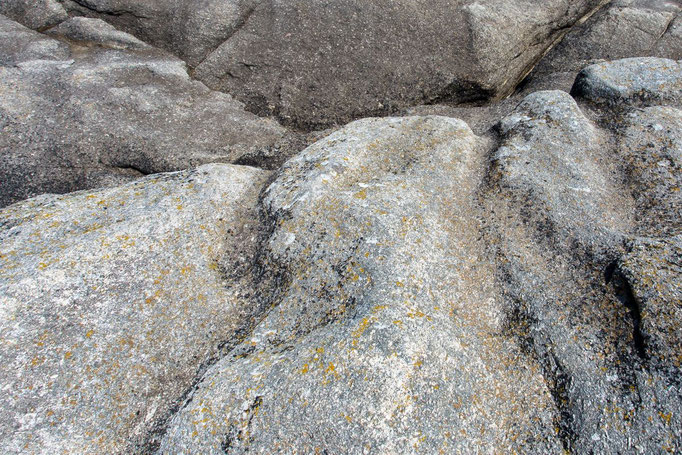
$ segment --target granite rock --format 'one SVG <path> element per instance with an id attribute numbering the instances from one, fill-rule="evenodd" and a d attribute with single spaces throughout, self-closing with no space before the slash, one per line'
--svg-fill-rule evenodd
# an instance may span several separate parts
<path id="1" fill-rule="evenodd" d="M 43 196 L 15 204 L 0 211 L 0 356 L 4 366 L 0 375 L 0 445 L 3 453 L 68 454 L 141 453 L 150 438 L 196 381 L 202 366 L 251 326 L 259 310 L 251 297 L 251 269 L 238 264 L 251 264 L 259 237 L 258 193 L 268 173 L 250 168 L 215 164 L 177 173 L 151 176 L 120 187 L 58 196 Z"/>
<path id="2" fill-rule="evenodd" d="M 179 170 L 211 162 L 239 162 L 241 157 L 270 153 L 285 136 L 285 130 L 272 120 L 261 119 L 245 111 L 242 104 L 225 94 L 212 91 L 202 84 L 189 78 L 184 62 L 164 52 L 145 46 L 133 37 L 116 31 L 96 20 L 72 19 L 53 29 L 53 33 L 67 36 L 69 44 L 25 28 L 5 18 L 0 18 L 0 33 L 13 36 L 0 55 L 0 152 L 0 206 L 46 192 L 59 193 L 125 182 L 145 174 Z"/>

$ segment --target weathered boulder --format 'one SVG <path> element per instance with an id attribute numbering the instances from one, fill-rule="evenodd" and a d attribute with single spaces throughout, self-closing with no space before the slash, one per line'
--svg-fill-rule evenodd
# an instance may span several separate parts
<path id="1" fill-rule="evenodd" d="M 51 27 L 67 19 L 68 15 L 60 0 L 3 0 L 0 4 L 0 14 L 8 17 L 32 29 L 39 30 Z"/>
<path id="2" fill-rule="evenodd" d="M 58 196 L 41 196 L 0 210 L 0 356 L 3 366 L 0 375 L 0 446 L 5 454 L 24 453 L 41 454 L 70 453 L 87 454 L 144 453 L 145 444 L 194 383 L 203 364 L 218 354 L 222 345 L 233 345 L 241 332 L 248 330 L 261 309 L 252 297 L 250 270 L 259 235 L 257 198 L 267 173 L 255 169 L 228 165 L 208 165 L 191 171 L 153 176 L 116 188 Z"/>
<path id="3" fill-rule="evenodd" d="M 676 61 L 651 57 L 649 58 L 630 58 L 591 65 L 580 71 L 571 90 L 572 94 L 594 102 L 603 102 L 615 105 L 642 104 L 646 105 L 657 104 L 667 104 L 678 105 L 682 103 L 682 61 Z"/>
<path id="4" fill-rule="evenodd" d="M 117 32 L 97 19 L 71 19 L 53 30 L 53 34 L 63 34 L 70 44 L 31 31 L 0 16 L 0 33 L 13 38 L 6 41 L 0 54 L 0 180 L 0 206 L 44 192 L 60 193 L 122 182 L 150 173 L 180 170 L 210 162 L 238 162 L 242 157 L 270 153 L 285 134 L 285 130 L 272 120 L 261 119 L 243 110 L 243 105 L 225 94 L 213 91 L 188 76 L 184 62 L 161 51 L 146 47 L 134 37 Z"/>
<path id="5" fill-rule="evenodd" d="M 554 405 L 536 363 L 500 332 L 504 312 L 492 265 L 480 238 L 480 211 L 475 203 L 484 145 L 462 121 L 436 117 L 416 117 L 356 121 L 290 160 L 266 193 L 265 207 L 275 228 L 264 252 L 288 277 L 266 318 L 242 344 L 208 371 L 199 385 L 171 421 L 159 453 L 245 453 L 249 452 L 422 453 L 487 451 L 553 453 L 561 450 L 553 425 Z"/>
<path id="6" fill-rule="evenodd" d="M 672 386 L 680 376 L 675 351 L 678 345 L 679 289 L 673 277 L 679 273 L 675 247 L 669 246 L 665 254 L 641 245 L 679 243 L 666 237 L 679 229 L 679 199 L 674 188 L 679 186 L 677 130 L 679 112 L 669 107 L 627 111 L 627 105 L 600 104 L 603 129 L 591 122 L 567 93 L 556 91 L 532 94 L 500 125 L 501 145 L 493 154 L 488 176 L 487 205 L 492 216 L 488 236 L 499 257 L 499 274 L 510 300 L 509 331 L 537 356 L 559 411 L 558 432 L 565 450 L 572 452 L 647 453 L 673 450 L 679 446 L 682 399 Z M 608 83 L 626 93 L 638 92 L 637 85 L 647 81 L 627 71 L 612 71 Z M 671 99 L 669 85 L 651 82 L 648 102 Z M 664 66 L 651 65 L 652 79 L 677 84 Z M 615 68 L 634 66 L 632 61 L 614 62 Z M 638 235 L 654 235 L 662 238 L 643 240 Z"/>
<path id="7" fill-rule="evenodd" d="M 545 56 L 530 75 L 529 88 L 546 87 L 553 84 L 555 88 L 567 90 L 580 69 L 599 60 L 612 60 L 633 57 L 658 57 L 678 60 L 682 58 L 682 3 L 675 0 L 615 0 L 584 23 L 577 25 L 571 29 L 564 39 Z"/>
<path id="8" fill-rule="evenodd" d="M 284 0 L 194 1 L 73 0 L 64 2 L 71 13 L 100 17 L 146 41 L 175 53 L 196 69 L 194 75 L 210 87 L 230 93 L 247 104 L 250 110 L 261 115 L 274 115 L 286 122 L 309 130 L 372 114 L 385 114 L 421 102 L 447 99 L 458 101 L 493 98 L 506 95 L 546 51 L 572 25 L 604 4 L 604 0 L 499 1 L 491 0 L 364 1 L 354 0 L 292 2 Z"/>

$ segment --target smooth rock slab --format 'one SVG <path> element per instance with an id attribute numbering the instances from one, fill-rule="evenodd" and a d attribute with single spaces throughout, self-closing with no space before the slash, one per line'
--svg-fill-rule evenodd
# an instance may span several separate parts
<path id="1" fill-rule="evenodd" d="M 26 453 L 51 455 L 58 453 L 97 454 L 129 454 L 141 448 L 194 381 L 201 365 L 217 354 L 219 345 L 234 339 L 239 331 L 249 326 L 259 307 L 247 298 L 251 291 L 238 285 L 242 276 L 229 277 L 252 251 L 257 240 L 257 196 L 267 174 L 254 169 L 227 165 L 208 165 L 192 171 L 152 176 L 118 188 L 56 196 L 42 196 L 0 210 L 0 381 L 0 446 L 5 454 Z"/>
<path id="2" fill-rule="evenodd" d="M 209 0 L 198 2 L 191 0 L 157 0 L 141 2 L 134 0 L 67 0 L 64 4 L 71 13 L 102 18 L 152 44 L 170 51 L 196 69 L 194 75 L 212 88 L 230 93 L 260 115 L 273 115 L 284 122 L 307 130 L 323 128 L 362 117 L 390 113 L 412 105 L 444 99 L 458 102 L 499 97 L 509 93 L 551 45 L 572 25 L 604 4 L 604 0 L 554 0 L 539 2 L 532 0 L 420 0 L 374 0 L 314 0 L 303 2 L 283 0 Z"/>
<path id="3" fill-rule="evenodd" d="M 462 121 L 435 116 L 359 120 L 317 143 L 289 161 L 267 191 L 264 202 L 274 228 L 265 252 L 270 261 L 281 266 L 286 280 L 268 315 L 239 347 L 207 371 L 197 389 L 171 421 L 159 452 L 164 454 L 193 453 L 369 453 L 508 452 L 557 453 L 561 448 L 552 422 L 555 409 L 537 365 L 513 341 L 500 334 L 503 310 L 490 261 L 485 257 L 480 238 L 480 220 L 474 197 L 480 177 L 481 142 Z"/>
<path id="4" fill-rule="evenodd" d="M 590 65 L 582 70 L 578 75 L 571 91 L 572 94 L 591 101 L 621 105 L 636 104 L 666 104 L 679 105 L 682 101 L 682 62 L 659 58 L 650 57 L 648 58 L 630 58 Z"/>
<path id="5" fill-rule="evenodd" d="M 53 30 L 54 34 L 62 33 L 70 44 L 32 31 L 8 19 L 0 18 L 0 34 L 11 36 L 0 55 L 0 207 L 42 193 L 60 193 L 126 182 L 149 173 L 175 171 L 213 162 L 237 162 L 244 156 L 266 153 L 284 136 L 285 130 L 272 120 L 261 119 L 245 111 L 242 104 L 225 94 L 212 91 L 202 84 L 190 79 L 184 62 L 162 51 L 144 46 L 135 38 L 115 30 L 98 20 L 71 19 Z"/>

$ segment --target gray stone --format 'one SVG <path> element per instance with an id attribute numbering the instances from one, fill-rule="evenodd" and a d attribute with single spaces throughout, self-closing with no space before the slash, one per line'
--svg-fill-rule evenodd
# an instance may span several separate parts
<path id="1" fill-rule="evenodd" d="M 621 105 L 634 104 L 667 104 L 678 105 L 682 103 L 682 63 L 674 60 L 649 57 L 651 58 L 630 58 L 591 65 L 585 68 L 578 74 L 571 93 L 575 95 L 594 102 L 602 102 Z"/>
<path id="2" fill-rule="evenodd" d="M 682 2 L 667 0 L 615 0 L 587 21 L 572 28 L 563 40 L 547 54 L 531 73 L 527 89 L 537 90 L 549 87 L 568 90 L 576 75 L 583 67 L 601 60 L 612 60 L 633 57 L 658 57 L 678 60 L 682 59 L 682 26 Z"/>
<path id="3" fill-rule="evenodd" d="M 21 62 L 39 60 L 52 60 L 61 61 L 69 59 L 70 55 L 69 47 L 63 43 L 43 36 L 28 29 L 16 22 L 11 20 L 4 16 L 0 15 L 0 39 L 4 45 L 0 47 L 0 66 L 3 67 L 13 66 Z"/>
<path id="4" fill-rule="evenodd" d="M 274 115 L 286 123 L 307 129 L 318 128 L 364 116 L 390 113 L 412 105 L 444 99 L 462 101 L 500 97 L 508 94 L 545 52 L 573 24 L 605 4 L 604 0 L 565 1 L 431 0 L 416 3 L 411 0 L 369 2 L 360 0 L 292 2 L 284 0 L 190 1 L 77 0 L 65 3 L 72 13 L 100 17 L 146 41 L 175 53 L 195 68 L 194 75 L 210 87 L 230 93 L 247 104 L 250 110 L 261 115 Z"/>
<path id="5" fill-rule="evenodd" d="M 28 27 L 36 30 L 48 28 L 55 25 L 68 18 L 67 12 L 62 5 L 60 0 L 3 0 L 0 3 L 0 14 L 4 15 Z"/>
<path id="6" fill-rule="evenodd" d="M 250 269 L 238 266 L 243 262 L 251 264 L 259 233 L 257 197 L 267 173 L 255 169 L 228 165 L 208 165 L 192 171 L 152 176 L 117 188 L 59 196 L 43 196 L 4 208 L 0 213 L 0 357 L 4 366 L 0 374 L 0 445 L 3 453 L 53 454 L 58 453 L 103 454 L 143 452 L 144 443 L 192 385 L 203 364 L 250 327 L 260 310 L 251 296 Z"/>
<path id="7" fill-rule="evenodd" d="M 619 139 L 619 157 L 636 202 L 636 221 L 641 235 L 648 236 L 666 237 L 672 235 L 682 234 L 682 195 L 680 191 L 682 184 L 682 111 L 674 108 L 656 106 L 630 112 L 625 117 Z"/>
<path id="8" fill-rule="evenodd" d="M 493 154 L 488 176 L 487 207 L 492 215 L 487 236 L 498 253 L 499 276 L 509 297 L 508 332 L 537 357 L 558 410 L 557 430 L 565 450 L 574 453 L 654 453 L 677 450 L 681 436 L 679 420 L 682 402 L 675 386 L 680 373 L 657 367 L 654 357 L 662 357 L 672 364 L 677 340 L 669 335 L 676 322 L 679 295 L 675 279 L 680 269 L 673 267 L 652 282 L 643 267 L 633 266 L 622 245 L 638 233 L 647 232 L 649 223 L 640 211 L 646 205 L 650 214 L 671 209 L 670 198 L 663 189 L 671 186 L 669 173 L 648 171 L 647 163 L 669 154 L 667 141 L 647 142 L 658 134 L 641 135 L 634 128 L 647 129 L 652 117 L 671 114 L 668 108 L 629 118 L 624 140 L 616 131 L 624 121 L 617 112 L 608 118 L 606 132 L 587 118 L 567 93 L 557 91 L 532 94 L 500 125 L 501 145 Z M 651 298 L 648 313 L 641 312 L 630 288 L 645 296 L 651 289 L 666 289 Z M 645 330 L 663 338 L 658 344 L 644 345 Z M 627 141 L 644 140 L 648 150 L 628 150 Z M 665 313 L 659 313 L 657 308 L 669 305 Z M 633 284 L 629 289 L 625 274 Z"/>
<path id="9" fill-rule="evenodd" d="M 632 309 L 636 316 L 638 323 L 636 328 L 643 353 L 656 368 L 663 370 L 671 382 L 679 387 L 682 370 L 682 333 L 679 329 L 682 325 L 682 287 L 679 279 L 682 274 L 682 237 L 677 236 L 663 239 L 639 238 L 629 243 L 629 251 L 619 264 L 620 271 L 626 279 L 625 293 L 632 301 Z M 680 416 L 676 415 L 674 424 L 679 426 Z"/>
<path id="10" fill-rule="evenodd" d="M 47 33 L 51 35 L 56 35 L 76 41 L 105 46 L 117 49 L 146 49 L 151 47 L 130 34 L 118 30 L 113 26 L 99 19 L 80 17 L 73 17 L 50 29 Z"/>
<path id="11" fill-rule="evenodd" d="M 275 121 L 259 118 L 243 110 L 243 105 L 225 94 L 213 91 L 188 76 L 184 62 L 161 51 L 153 49 L 114 49 L 104 46 L 88 46 L 72 41 L 70 45 L 24 28 L 8 20 L 0 20 L 0 32 L 17 37 L 2 48 L 0 72 L 0 172 L 0 206 L 46 192 L 59 193 L 124 182 L 148 173 L 180 170 L 211 162 L 239 162 L 242 157 L 272 153 L 286 132 Z M 83 33 L 95 43 L 119 46 L 123 43 L 135 43 L 134 39 L 117 33 L 90 20 L 71 20 L 56 29 L 76 37 L 75 24 L 88 25 Z"/>
<path id="12" fill-rule="evenodd" d="M 267 190 L 264 203 L 274 228 L 265 252 L 273 264 L 280 264 L 287 278 L 270 312 L 243 343 L 209 370 L 180 411 L 172 418 L 159 453 L 316 453 L 448 453 L 481 451 L 557 453 L 561 447 L 553 427 L 554 405 L 537 367 L 513 341 L 499 334 L 503 315 L 492 264 L 485 255 L 480 236 L 480 216 L 475 200 L 484 150 L 481 142 L 462 121 L 432 116 L 358 121 L 327 137 L 285 164 L 277 180 Z"/>

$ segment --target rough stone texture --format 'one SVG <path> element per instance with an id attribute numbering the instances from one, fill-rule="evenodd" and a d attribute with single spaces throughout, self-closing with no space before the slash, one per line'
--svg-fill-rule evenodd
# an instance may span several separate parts
<path id="1" fill-rule="evenodd" d="M 682 233 L 682 195 L 679 190 L 682 185 L 682 111 L 671 107 L 660 107 L 656 106 L 633 111 L 628 114 L 621 125 L 622 131 L 620 138 L 619 153 L 636 201 L 636 219 L 642 235 L 673 235 Z"/>
<path id="2" fill-rule="evenodd" d="M 653 103 L 668 104 L 680 104 L 682 100 L 682 62 L 657 58 L 630 58 L 610 62 L 606 62 L 588 66 L 579 73 L 572 88 L 571 93 L 594 102 L 607 102 L 613 104 L 649 104 Z"/>
<path id="3" fill-rule="evenodd" d="M 49 3 L 7 0 L 0 8 L 43 34 L 0 16 L 0 204 L 34 194 L 139 180 L 118 187 L 63 196 L 42 196 L 0 210 L 0 397 L 0 452 L 9 454 L 410 453 L 679 453 L 682 449 L 682 287 L 682 103 L 679 1 L 619 0 L 570 30 L 601 1 L 312 1 L 64 0 L 61 4 L 76 18 L 55 17 Z M 374 112 L 434 113 L 466 118 L 473 130 L 460 120 L 431 116 L 360 120 L 340 129 L 297 134 L 247 112 L 228 95 L 212 91 L 193 77 L 247 100 L 250 108 L 308 129 Z M 218 161 L 277 167 L 293 150 L 315 142 L 275 173 L 228 165 L 208 165 L 193 171 L 141 178 L 142 174 Z M 564 31 L 569 33 L 510 97 L 493 104 L 483 100 L 507 94 Z M 597 58 L 640 55 L 654 56 L 597 63 Z M 525 94 L 540 87 L 569 89 L 571 93 L 554 90 Z"/>
<path id="4" fill-rule="evenodd" d="M 277 142 L 284 138 L 285 132 L 277 123 L 243 111 L 243 106 L 228 95 L 210 90 L 203 85 L 190 79 L 183 62 L 161 51 L 146 48 L 135 50 L 120 47 L 139 47 L 139 42 L 92 20 L 71 20 L 59 26 L 54 33 L 63 33 L 70 39 L 71 45 L 28 30 L 9 20 L 0 17 L 0 34 L 11 37 L 0 54 L 0 180 L 0 206 L 44 192 L 60 193 L 126 181 L 149 173 L 179 170 L 210 162 L 239 162 L 242 157 L 275 153 Z M 92 41 L 75 42 L 82 36 Z"/>
<path id="5" fill-rule="evenodd" d="M 507 94 L 544 53 L 570 26 L 602 5 L 604 0 L 499 1 L 489 0 L 364 1 L 360 0 L 292 2 L 284 0 L 190 1 L 76 0 L 65 3 L 72 13 L 101 17 L 151 43 L 171 51 L 196 68 L 194 75 L 212 88 L 231 93 L 260 115 L 275 115 L 286 123 L 308 129 L 321 127 L 372 114 L 383 114 L 425 101 L 485 99 Z"/>
<path id="6" fill-rule="evenodd" d="M 77 454 L 129 453 L 142 443 L 190 387 L 203 362 L 215 355 L 222 343 L 231 343 L 258 310 L 250 296 L 247 268 L 235 275 L 243 261 L 249 264 L 258 235 L 257 196 L 266 174 L 255 169 L 225 165 L 209 165 L 190 171 L 149 177 L 118 188 L 60 196 L 44 196 L 7 207 L 0 212 L 0 356 L 4 366 L 0 375 L 0 445 L 3 453 Z"/>
<path id="7" fill-rule="evenodd" d="M 682 3 L 675 0 L 615 0 L 583 24 L 575 26 L 560 43 L 547 54 L 529 76 L 529 88 L 536 90 L 549 87 L 568 90 L 578 71 L 587 65 L 599 60 L 611 60 L 624 58 L 653 56 L 678 60 L 682 58 Z"/>
<path id="8" fill-rule="evenodd" d="M 48 28 L 57 24 L 67 19 L 68 15 L 66 11 L 59 0 L 3 0 L 0 3 L 0 14 L 4 15 L 30 28 L 37 30 Z"/>
<path id="9" fill-rule="evenodd" d="M 19 24 L 0 15 L 0 38 L 5 45 L 0 46 L 0 67 L 12 67 L 22 62 L 35 60 L 42 61 L 50 60 L 59 61 L 68 59 L 70 55 L 68 46 L 61 42 L 49 38 L 34 32 Z"/>
<path id="10" fill-rule="evenodd" d="M 482 451 L 556 453 L 561 447 L 552 424 L 553 403 L 536 364 L 512 341 L 500 335 L 501 303 L 492 265 L 485 256 L 480 236 L 480 213 L 475 203 L 482 144 L 462 121 L 436 117 L 357 121 L 319 142 L 288 162 L 266 194 L 265 207 L 275 227 L 265 253 L 283 268 L 288 279 L 274 307 L 249 338 L 207 372 L 199 386 L 172 421 L 159 453 L 245 453 L 249 452 L 306 453 L 422 453 Z"/>
<path id="11" fill-rule="evenodd" d="M 679 376 L 675 351 L 679 338 L 679 288 L 674 278 L 680 269 L 675 264 L 675 248 L 664 255 L 641 246 L 622 247 L 624 242 L 639 246 L 650 242 L 668 244 L 669 231 L 679 224 L 679 202 L 673 188 L 679 185 L 679 174 L 665 156 L 678 160 L 677 130 L 664 140 L 664 131 L 674 131 L 679 113 L 672 108 L 652 108 L 622 113 L 623 105 L 607 116 L 605 132 L 585 116 L 567 93 L 559 91 L 532 94 L 499 127 L 503 143 L 492 156 L 488 180 L 488 208 L 493 215 L 488 235 L 499 256 L 499 274 L 510 300 L 509 333 L 517 337 L 538 358 L 559 412 L 558 431 L 565 450 L 576 453 L 654 453 L 678 451 L 681 437 L 679 417 L 682 401 L 676 389 Z M 613 84 L 624 87 L 634 82 L 627 72 L 614 72 Z M 648 101 L 666 99 L 667 86 L 661 85 Z M 663 236 L 657 240 L 641 240 L 636 235 Z M 663 160 L 670 170 L 654 168 Z M 658 357 L 665 360 L 665 368 L 659 367 Z"/>
<path id="12" fill-rule="evenodd" d="M 99 19 L 80 17 L 73 17 L 48 30 L 47 34 L 59 36 L 78 42 L 87 42 L 116 49 L 148 49 L 152 47 L 129 34 L 118 30 L 110 24 Z"/>
<path id="13" fill-rule="evenodd" d="M 639 314 L 638 329 L 641 333 L 641 341 L 644 354 L 653 365 L 664 372 L 669 377 L 671 384 L 679 388 L 682 370 L 682 289 L 679 278 L 682 274 L 682 239 L 679 235 L 664 239 L 638 239 L 629 245 L 629 252 L 619 264 L 620 270 L 627 281 L 626 288 L 631 294 L 636 304 L 636 310 Z"/>

